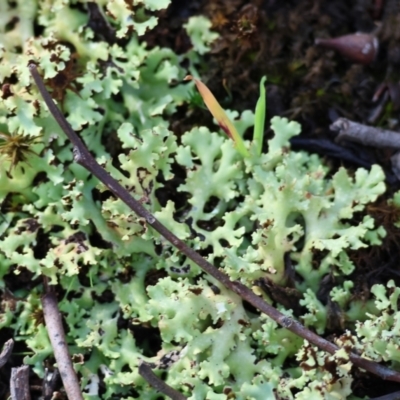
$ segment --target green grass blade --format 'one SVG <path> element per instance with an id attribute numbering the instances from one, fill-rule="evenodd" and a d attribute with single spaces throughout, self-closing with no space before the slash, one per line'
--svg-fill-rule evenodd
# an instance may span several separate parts
<path id="1" fill-rule="evenodd" d="M 266 104 L 265 83 L 267 77 L 263 76 L 260 82 L 260 96 L 257 102 L 255 110 L 255 120 L 254 127 L 253 140 L 256 146 L 257 155 L 261 155 L 263 141 L 265 120 L 266 110 Z"/>

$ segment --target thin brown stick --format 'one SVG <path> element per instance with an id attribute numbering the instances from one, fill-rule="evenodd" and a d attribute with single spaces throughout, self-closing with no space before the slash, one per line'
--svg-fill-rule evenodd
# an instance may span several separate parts
<path id="1" fill-rule="evenodd" d="M 42 296 L 41 300 L 43 309 L 45 323 L 52 346 L 57 364 L 68 399 L 75 400 L 83 400 L 83 398 L 78 379 L 71 360 L 65 338 L 61 315 L 59 311 L 56 296 L 52 291 Z"/>
<path id="2" fill-rule="evenodd" d="M 13 349 L 14 343 L 13 339 L 9 339 L 4 344 L 2 352 L 0 354 L 0 368 L 5 365 L 11 354 Z"/>
<path id="3" fill-rule="evenodd" d="M 149 365 L 142 360 L 139 364 L 139 374 L 154 388 L 158 391 L 169 397 L 173 400 L 187 400 L 187 398 L 179 392 L 174 389 L 168 385 L 154 374 L 154 373 Z"/>
<path id="4" fill-rule="evenodd" d="M 22 367 L 12 368 L 11 373 L 10 384 L 10 388 L 11 400 L 31 400 L 29 384 L 29 366 L 20 366 Z"/>
<path id="5" fill-rule="evenodd" d="M 334 123 L 330 125 L 330 130 L 338 133 L 336 140 L 338 142 L 345 140 L 347 140 L 369 146 L 380 148 L 387 148 L 400 149 L 400 133 L 369 126 L 365 125 L 343 118 L 338 118 Z"/>
<path id="6" fill-rule="evenodd" d="M 231 281 L 229 277 L 210 263 L 171 232 L 137 201 L 131 196 L 127 190 L 123 187 L 102 168 L 91 155 L 55 104 L 45 87 L 42 79 L 37 70 L 36 65 L 30 64 L 29 69 L 49 110 L 74 145 L 73 149 L 75 161 L 91 172 L 113 193 L 124 202 L 139 216 L 144 218 L 147 222 L 151 226 L 173 245 L 206 272 L 215 278 L 232 291 L 277 322 L 278 324 L 331 354 L 335 353 L 340 348 L 307 329 L 300 323 L 284 315 L 238 281 Z M 349 357 L 353 364 L 363 369 L 375 374 L 383 379 L 400 382 L 400 373 L 354 354 L 350 352 Z"/>

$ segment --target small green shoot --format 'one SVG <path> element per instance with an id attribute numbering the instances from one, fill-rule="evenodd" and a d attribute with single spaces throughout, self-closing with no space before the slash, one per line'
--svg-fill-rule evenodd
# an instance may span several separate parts
<path id="1" fill-rule="evenodd" d="M 261 156 L 263 142 L 264 130 L 266 110 L 266 104 L 265 83 L 267 77 L 263 76 L 260 82 L 260 96 L 257 102 L 255 110 L 255 121 L 254 126 L 253 141 L 256 146 L 256 153 Z"/>

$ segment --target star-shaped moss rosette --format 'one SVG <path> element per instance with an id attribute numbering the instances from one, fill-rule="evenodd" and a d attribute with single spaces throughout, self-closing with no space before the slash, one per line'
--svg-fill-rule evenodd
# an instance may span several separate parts
<path id="1" fill-rule="evenodd" d="M 26 163 L 29 155 L 36 154 L 32 149 L 32 145 L 40 139 L 37 137 L 28 136 L 21 134 L 12 134 L 8 135 L 0 132 L 0 156 L 4 162 L 4 158 L 5 159 L 10 162 L 9 173 L 20 163 Z"/>

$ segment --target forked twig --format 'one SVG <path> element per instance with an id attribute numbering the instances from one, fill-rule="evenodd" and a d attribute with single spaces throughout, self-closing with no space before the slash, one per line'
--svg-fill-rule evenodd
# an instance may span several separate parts
<path id="1" fill-rule="evenodd" d="M 168 385 L 162 380 L 156 376 L 149 365 L 146 362 L 142 361 L 139 364 L 139 374 L 155 389 L 169 397 L 173 400 L 187 400 L 187 398 L 179 392 L 172 388 Z"/>
<path id="2" fill-rule="evenodd" d="M 307 329 L 297 321 L 286 316 L 260 298 L 251 290 L 237 281 L 231 281 L 229 277 L 210 263 L 194 250 L 189 247 L 162 224 L 148 211 L 143 207 L 141 203 L 135 200 L 123 186 L 113 178 L 100 166 L 89 152 L 81 140 L 73 130 L 61 112 L 57 107 L 45 87 L 42 79 L 37 70 L 36 65 L 30 64 L 29 69 L 49 110 L 72 143 L 75 161 L 92 173 L 117 197 L 123 201 L 139 216 L 145 219 L 147 223 L 179 250 L 206 272 L 221 282 L 224 286 L 237 294 L 243 299 L 270 317 L 280 325 L 332 355 L 340 348 Z M 354 354 L 350 352 L 349 357 L 354 365 L 377 375 L 385 380 L 400 382 L 400 373 Z"/>
<path id="3" fill-rule="evenodd" d="M 42 296 L 41 300 L 42 304 L 45 322 L 49 337 L 51 342 L 58 368 L 68 399 L 79 400 L 83 400 L 83 398 L 78 379 L 73 366 L 65 338 L 60 311 L 59 311 L 56 297 L 53 292 L 48 292 Z"/>

